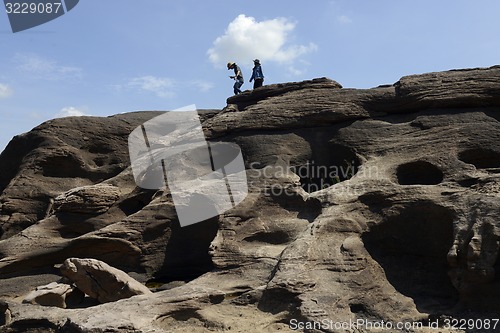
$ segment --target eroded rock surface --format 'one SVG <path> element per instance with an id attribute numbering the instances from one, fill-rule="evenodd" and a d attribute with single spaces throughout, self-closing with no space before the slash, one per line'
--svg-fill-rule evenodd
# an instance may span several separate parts
<path id="1" fill-rule="evenodd" d="M 9 325 L 11 322 L 11 313 L 7 302 L 0 300 L 0 327 L 2 326 Z"/>
<path id="2" fill-rule="evenodd" d="M 361 90 L 343 88 L 334 81 L 326 79 L 271 85 L 227 99 L 229 105 L 219 112 L 209 111 L 202 114 L 204 132 L 213 141 L 229 141 L 240 145 L 244 157 L 250 191 L 243 203 L 219 216 L 181 229 L 168 188 L 157 191 L 143 190 L 135 186 L 127 158 L 127 135 L 137 126 L 160 113 L 131 113 L 108 118 L 69 118 L 50 121 L 14 139 L 0 157 L 0 201 L 1 205 L 0 278 L 10 282 L 35 279 L 37 274 L 58 273 L 52 266 L 74 256 L 99 259 L 157 287 L 158 292 L 93 307 L 69 310 L 46 308 L 17 302 L 15 292 L 0 291 L 8 301 L 13 320 L 10 331 L 20 327 L 45 327 L 52 332 L 79 331 L 140 332 L 291 331 L 290 322 L 346 322 L 360 320 L 429 323 L 448 318 L 468 319 L 493 318 L 500 310 L 500 262 L 498 258 L 500 229 L 500 66 L 490 68 L 462 70 L 407 76 L 393 85 Z M 414 332 L 432 332 L 431 327 L 420 327 Z M 340 332 L 344 330 L 331 328 L 322 331 Z"/>
<path id="3" fill-rule="evenodd" d="M 71 285 L 66 283 L 53 282 L 47 285 L 40 286 L 30 293 L 23 299 L 23 303 L 38 304 L 44 306 L 48 306 L 64 308 L 68 306 L 77 305 L 83 301 L 84 296 L 83 292 Z"/>
<path id="4" fill-rule="evenodd" d="M 151 294 L 151 291 L 145 286 L 122 271 L 110 266 L 102 261 L 90 259 L 67 258 L 61 266 L 61 273 L 75 284 L 79 290 L 102 303 L 113 302 L 122 299 L 128 298 L 137 295 Z"/>

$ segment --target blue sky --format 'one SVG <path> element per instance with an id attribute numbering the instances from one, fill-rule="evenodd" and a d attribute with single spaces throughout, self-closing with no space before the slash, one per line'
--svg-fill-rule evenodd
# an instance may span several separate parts
<path id="1" fill-rule="evenodd" d="M 74 9 L 61 17 L 38 27 L 15 34 L 11 32 L 6 13 L 0 11 L 0 151 L 13 136 L 27 131 L 46 120 L 67 115 L 85 115 L 104 116 L 138 110 L 170 110 L 194 103 L 200 108 L 222 108 L 232 92 L 232 83 L 225 65 L 230 60 L 240 64 L 245 76 L 245 89 L 251 88 L 249 81 L 253 58 L 260 58 L 265 76 L 265 84 L 302 80 L 325 76 L 334 79 L 345 87 L 368 88 L 397 81 L 401 76 L 456 68 L 487 67 L 500 63 L 500 0 L 423 0 L 419 1 L 373 0 L 296 1 L 272 0 L 236 1 L 96 0 L 82 0 Z"/>

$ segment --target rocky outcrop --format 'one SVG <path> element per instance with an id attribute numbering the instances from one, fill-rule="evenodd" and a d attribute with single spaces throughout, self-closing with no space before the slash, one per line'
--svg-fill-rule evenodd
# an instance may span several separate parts
<path id="1" fill-rule="evenodd" d="M 311 127 L 323 127 L 338 123 L 385 116 L 392 114 L 402 114 L 434 108 L 466 108 L 496 106 L 500 104 L 498 93 L 500 83 L 496 80 L 500 74 L 500 65 L 486 69 L 471 69 L 407 76 L 392 85 L 363 90 L 343 89 L 337 82 L 325 78 L 294 84 L 271 85 L 264 88 L 234 96 L 229 98 L 227 111 L 239 110 L 248 112 L 226 112 L 205 122 L 206 132 L 216 137 L 232 132 L 256 129 L 284 129 Z M 270 91 L 282 92 L 275 97 Z"/>
<path id="2" fill-rule="evenodd" d="M 249 194 L 241 204 L 217 217 L 181 229 L 168 188 L 157 191 L 137 189 L 127 162 L 127 135 L 134 128 L 159 113 L 132 113 L 104 119 L 86 118 L 54 120 L 14 139 L 0 157 L 1 220 L 0 277 L 10 283 L 0 284 L 0 294 L 8 299 L 13 321 L 11 327 L 48 327 L 54 331 L 162 332 L 253 331 L 290 331 L 294 323 L 339 323 L 357 320 L 430 324 L 443 324 L 446 319 L 494 318 L 500 309 L 499 211 L 500 182 L 500 67 L 451 71 L 404 77 L 393 85 L 361 90 L 345 89 L 330 79 L 271 85 L 230 98 L 225 110 L 203 113 L 203 130 L 212 141 L 228 141 L 240 145 L 247 170 Z M 96 258 L 141 280 L 169 286 L 150 294 L 92 307 L 72 310 L 45 308 L 17 302 L 14 281 L 32 281 L 34 274 L 57 274 L 53 266 L 71 257 Z M 412 330 L 429 333 L 429 326 Z M 332 326 L 322 331 L 343 332 Z"/>
<path id="3" fill-rule="evenodd" d="M 159 113 L 145 113 L 134 113 L 124 117 L 120 115 L 106 118 L 86 117 L 78 117 L 49 121 L 26 133 L 15 137 L 2 153 L 0 158 L 2 171 L 0 177 L 0 186 L 1 220 L 0 237 L 4 240 L 46 217 L 52 201 L 64 192 L 78 187 L 100 183 L 121 173 L 129 164 L 127 151 L 124 145 L 129 134 L 136 126 Z"/>
<path id="4" fill-rule="evenodd" d="M 86 294 L 102 303 L 111 302 L 126 298 L 129 298 L 136 295 L 151 294 L 151 290 L 122 271 L 112 267 L 101 261 L 93 259 L 89 259 L 67 258 L 60 268 L 63 275 L 70 280 L 82 291 Z"/>

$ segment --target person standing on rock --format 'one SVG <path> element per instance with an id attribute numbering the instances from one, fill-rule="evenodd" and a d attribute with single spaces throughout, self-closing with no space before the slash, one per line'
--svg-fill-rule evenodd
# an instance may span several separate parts
<path id="1" fill-rule="evenodd" d="M 254 80 L 254 84 L 253 89 L 255 89 L 259 87 L 262 87 L 264 79 L 264 77 L 259 59 L 255 59 L 254 62 L 254 66 L 252 76 L 249 82 L 253 82 L 251 81 Z"/>
<path id="2" fill-rule="evenodd" d="M 235 80 L 236 81 L 233 87 L 234 89 L 234 94 L 237 95 L 241 93 L 240 87 L 242 86 L 244 82 L 243 75 L 240 68 L 237 64 L 233 62 L 229 62 L 227 65 L 228 70 L 233 69 L 235 74 L 234 76 L 230 76 L 230 78 Z"/>

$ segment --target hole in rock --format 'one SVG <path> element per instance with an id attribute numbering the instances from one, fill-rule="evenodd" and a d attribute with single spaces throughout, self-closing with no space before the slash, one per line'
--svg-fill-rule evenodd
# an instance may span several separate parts
<path id="1" fill-rule="evenodd" d="M 312 161 L 302 165 L 292 167 L 291 170 L 300 177 L 301 186 L 306 192 L 310 193 L 321 190 L 351 178 L 358 172 L 360 161 L 354 150 L 348 147 L 338 144 L 333 144 L 324 149 L 319 149 L 315 153 Z"/>
<path id="2" fill-rule="evenodd" d="M 176 311 L 170 314 L 170 318 L 171 317 L 178 321 L 187 321 L 193 318 L 200 319 L 201 319 L 200 315 L 198 314 L 196 309 L 184 309 L 186 310 L 182 310 Z"/>
<path id="3" fill-rule="evenodd" d="M 350 311 L 353 313 L 366 313 L 367 311 L 364 305 L 362 304 L 351 304 L 350 307 Z"/>
<path id="4" fill-rule="evenodd" d="M 413 299 L 420 312 L 442 311 L 451 308 L 458 301 L 458 293 L 452 284 L 448 274 L 447 254 L 453 242 L 453 213 L 445 208 L 430 202 L 419 202 L 411 205 L 401 210 L 398 214 L 388 217 L 381 223 L 372 227 L 369 231 L 363 234 L 362 238 L 366 248 L 374 260 L 378 262 L 384 270 L 388 280 L 400 293 Z"/>
<path id="5" fill-rule="evenodd" d="M 433 185 L 438 184 L 442 182 L 444 177 L 443 172 L 439 168 L 432 164 L 428 162 L 424 161 L 414 161 L 416 162 L 411 162 L 398 166 L 396 173 L 397 178 L 399 185 Z"/>
<path id="6" fill-rule="evenodd" d="M 480 181 L 476 178 L 466 178 L 468 179 L 459 180 L 458 183 L 460 186 L 467 187 L 471 187 L 478 184 L 479 182 Z"/>
<path id="7" fill-rule="evenodd" d="M 135 189 L 129 196 L 129 197 L 125 199 L 119 204 L 119 208 L 123 211 L 123 213 L 129 216 L 138 212 L 150 203 L 155 192 L 156 191 L 149 190 Z"/>
<path id="8" fill-rule="evenodd" d="M 97 167 L 101 167 L 105 165 L 108 159 L 109 158 L 102 156 L 100 156 L 93 159 L 93 160 L 95 164 Z"/>
<path id="9" fill-rule="evenodd" d="M 53 323 L 47 319 L 22 319 L 13 322 L 5 332 L 9 332 L 16 333 L 14 332 L 36 333 L 54 333 L 59 331 L 57 325 Z"/>
<path id="10" fill-rule="evenodd" d="M 218 231 L 218 217 L 215 217 L 189 226 L 181 227 L 177 222 L 171 224 L 171 235 L 165 251 L 165 258 L 162 268 L 154 275 L 153 280 L 160 283 L 168 283 L 174 281 L 183 281 L 188 282 L 210 271 L 214 268 L 213 263 L 209 254 L 209 248 Z"/>
<path id="11" fill-rule="evenodd" d="M 306 200 L 300 195 L 294 192 L 290 192 L 286 191 L 278 191 L 278 193 L 271 192 L 273 200 L 277 203 L 283 208 L 289 211 L 294 212 L 298 212 L 297 217 L 301 219 L 305 219 L 312 223 L 322 212 L 322 204 L 318 199 L 310 198 Z M 290 241 L 290 236 L 281 235 L 289 239 Z"/>
<path id="12" fill-rule="evenodd" d="M 200 331 L 214 332 L 221 331 L 221 327 L 214 323 L 205 319 L 203 316 L 198 313 L 198 309 L 191 308 L 184 306 L 180 310 L 176 310 L 158 317 L 155 321 L 154 325 L 169 332 L 175 331 L 182 332 L 202 332 Z"/>
<path id="13" fill-rule="evenodd" d="M 500 152 L 495 151 L 488 149 L 478 148 L 470 149 L 463 151 L 459 153 L 458 158 L 462 161 L 466 163 L 474 165 L 477 169 L 500 168 Z"/>
<path id="14" fill-rule="evenodd" d="M 268 313 L 275 314 L 286 312 L 293 316 L 297 313 L 300 308 L 302 302 L 300 300 L 297 294 L 293 293 L 288 290 L 279 288 L 265 290 L 258 304 L 258 310 Z"/>
<path id="15" fill-rule="evenodd" d="M 74 178 L 85 177 L 86 173 L 84 164 L 75 155 L 69 154 L 65 156 L 47 156 L 44 160 L 39 163 L 41 167 L 43 176 L 47 177 L 68 178 Z"/>
<path id="16" fill-rule="evenodd" d="M 244 241 L 251 242 L 259 242 L 277 245 L 280 244 L 285 244 L 289 242 L 290 240 L 290 236 L 287 232 L 280 230 L 276 230 L 278 231 L 264 232 L 260 232 L 253 235 L 245 238 Z"/>

